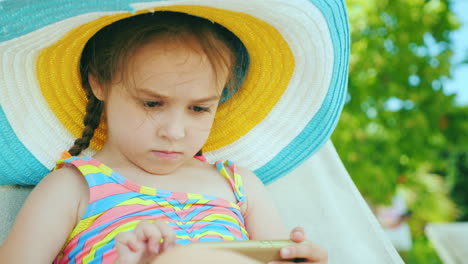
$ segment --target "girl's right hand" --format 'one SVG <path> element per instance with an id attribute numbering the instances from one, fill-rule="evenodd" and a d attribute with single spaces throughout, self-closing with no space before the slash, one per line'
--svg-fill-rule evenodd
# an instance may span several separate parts
<path id="1" fill-rule="evenodd" d="M 118 257 L 114 263 L 119 264 L 143 264 L 150 263 L 161 253 L 175 246 L 175 233 L 172 228 L 161 220 L 157 220 L 152 223 L 148 221 L 143 221 L 138 224 L 134 231 L 130 232 L 123 232 L 118 234 L 115 239 L 116 246 Z"/>

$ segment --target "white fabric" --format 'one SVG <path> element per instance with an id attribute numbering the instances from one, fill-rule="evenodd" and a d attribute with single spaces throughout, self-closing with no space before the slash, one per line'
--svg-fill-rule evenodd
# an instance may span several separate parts
<path id="1" fill-rule="evenodd" d="M 287 176 L 272 183 L 268 187 L 282 214 L 287 225 L 290 229 L 296 226 L 303 226 L 308 234 L 308 239 L 317 243 L 327 249 L 329 256 L 329 264 L 358 263 L 362 264 L 373 263 L 383 264 L 392 263 L 403 263 L 400 257 L 355 186 L 343 165 L 332 143 L 328 141 L 321 150 Z"/>
<path id="2" fill-rule="evenodd" d="M 453 222 L 451 223 L 428 223 L 425 228 L 425 232 L 430 241 L 433 245 L 444 264 L 456 264 L 467 263 L 468 257 L 468 222 Z"/>
<path id="3" fill-rule="evenodd" d="M 103 16 L 116 13 L 102 12 L 81 15 L 68 19 L 62 22 L 46 26 L 36 31 L 8 41 L 0 42 L 0 62 L 4 63 L 0 68 L 0 85 L 2 93 L 0 97 L 0 104 L 15 134 L 34 156 L 47 168 L 53 168 L 55 161 L 65 149 L 72 145 L 76 138 L 64 127 L 55 115 L 49 108 L 48 102 L 43 97 L 36 75 L 36 68 L 37 58 L 41 50 L 49 46 L 62 37 L 73 28 Z"/>
<path id="4" fill-rule="evenodd" d="M 255 170 L 261 168 L 281 151 L 288 144 L 297 137 L 320 107 L 325 97 L 332 77 L 334 60 L 333 45 L 326 21 L 319 9 L 308 0 L 289 0 L 286 4 L 283 0 L 229 1 L 207 0 L 204 5 L 213 7 L 226 8 L 254 16 L 275 27 L 281 34 L 289 45 L 294 56 L 296 67 L 287 89 L 267 117 L 239 140 L 229 145 L 205 154 L 208 160 L 212 162 L 227 157 L 232 160 L 236 160 L 239 165 Z M 0 43 L 0 60 L 5 67 L 0 67 L 0 85 L 3 89 L 0 103 L 10 124 L 16 135 L 31 153 L 47 168 L 52 168 L 57 157 L 72 144 L 75 138 L 61 123 L 49 107 L 48 103 L 42 96 L 36 76 L 35 66 L 39 52 L 54 43 L 75 27 L 103 16 L 118 12 L 93 12 L 65 19 L 32 32 Z M 184 0 L 182 1 L 158 1 L 150 3 L 131 4 L 137 10 L 153 7 L 171 5 L 199 5 L 199 0 Z M 259 145 L 261 141 L 264 151 L 260 152 L 250 146 Z M 305 89 L 297 83 L 307 84 L 310 89 Z M 288 133 L 284 133 L 283 127 L 289 127 Z M 87 152 L 94 153 L 94 149 Z"/>
<path id="5" fill-rule="evenodd" d="M 382 264 L 403 262 L 368 207 L 346 171 L 331 142 L 328 142 L 320 151 L 302 165 L 286 176 L 269 185 L 268 188 L 288 227 L 303 226 L 308 234 L 308 239 L 317 243 L 327 249 L 329 253 L 329 264 L 357 263 L 361 264 L 374 263 Z M 0 244 L 4 239 L 19 209 L 30 189 L 22 187 L 0 186 Z"/>

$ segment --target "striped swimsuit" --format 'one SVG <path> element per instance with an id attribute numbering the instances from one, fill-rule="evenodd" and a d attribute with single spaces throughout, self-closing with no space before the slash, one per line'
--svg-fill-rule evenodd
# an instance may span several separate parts
<path id="1" fill-rule="evenodd" d="M 113 263 L 117 256 L 114 237 L 119 233 L 134 230 L 140 221 L 145 220 L 153 221 L 159 218 L 170 225 L 175 232 L 177 243 L 184 244 L 199 241 L 248 240 L 249 238 L 239 206 L 244 202 L 241 177 L 236 172 L 234 164 L 229 161 L 215 163 L 217 170 L 226 178 L 233 190 L 238 202 L 234 203 L 218 197 L 199 194 L 172 192 L 138 185 L 129 181 L 108 167 L 91 157 L 73 157 L 56 162 L 58 166 L 75 166 L 85 177 L 89 187 L 89 202 L 84 215 L 73 230 L 59 255 L 55 259 L 54 263 Z M 231 170 L 232 178 L 226 170 L 226 165 Z"/>

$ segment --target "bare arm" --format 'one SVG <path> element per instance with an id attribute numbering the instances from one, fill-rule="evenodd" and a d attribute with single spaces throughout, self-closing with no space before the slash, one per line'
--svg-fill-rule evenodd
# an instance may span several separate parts
<path id="1" fill-rule="evenodd" d="M 82 175 L 72 168 L 63 168 L 48 175 L 35 187 L 25 202 L 17 217 L 8 237 L 0 248 L 0 263 L 15 263 L 19 264 L 26 263 L 50 264 L 59 252 L 69 235 L 77 221 L 80 207 L 80 201 L 84 196 L 87 202 L 88 191 L 86 183 Z"/>
<path id="2" fill-rule="evenodd" d="M 280 254 L 286 260 L 275 263 L 292 263 L 291 260 L 296 258 L 303 259 L 305 263 L 323 264 L 328 262 L 328 254 L 324 249 L 310 241 L 306 241 L 306 235 L 302 227 L 297 227 L 288 232 L 285 226 L 266 189 L 259 179 L 251 172 L 245 169 L 241 169 L 239 173 L 243 176 L 244 184 L 244 190 L 247 202 L 244 208 L 244 216 L 246 223 L 246 227 L 250 235 L 252 240 L 262 240 L 289 239 L 297 243 L 281 249 Z M 288 262 L 286 259 L 290 259 Z"/>
<path id="3" fill-rule="evenodd" d="M 270 195 L 263 184 L 254 173 L 244 168 L 239 168 L 239 173 L 242 177 L 244 185 L 244 193 L 246 196 L 246 201 L 243 211 L 247 229 L 252 240 L 262 240 L 285 239 L 289 239 L 289 233 L 288 233 L 280 215 L 271 198 Z"/>

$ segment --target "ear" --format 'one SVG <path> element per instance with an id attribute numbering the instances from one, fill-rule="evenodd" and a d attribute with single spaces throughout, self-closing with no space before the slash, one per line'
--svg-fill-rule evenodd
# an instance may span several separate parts
<path id="1" fill-rule="evenodd" d="M 92 74 L 88 74 L 88 80 L 91 87 L 91 89 L 96 98 L 102 101 L 104 101 L 106 92 L 105 93 L 105 88 Z"/>

